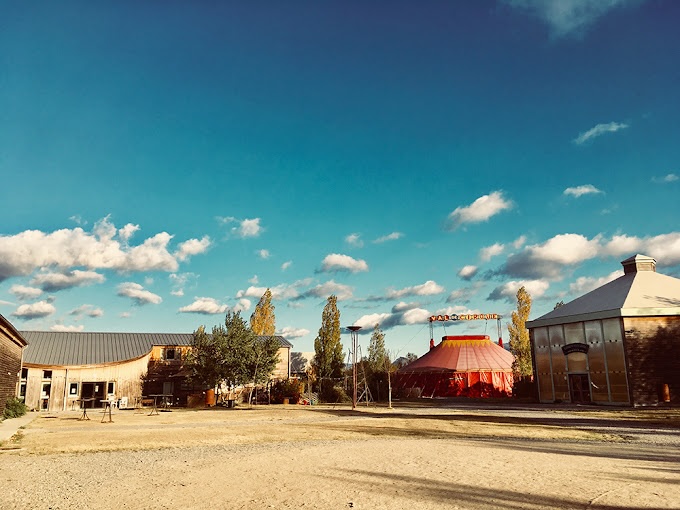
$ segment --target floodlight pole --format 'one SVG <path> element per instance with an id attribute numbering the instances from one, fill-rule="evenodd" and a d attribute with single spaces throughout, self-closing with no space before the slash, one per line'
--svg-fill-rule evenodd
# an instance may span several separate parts
<path id="1" fill-rule="evenodd" d="M 346 328 L 350 330 L 352 346 L 352 367 L 353 387 L 352 410 L 356 409 L 357 399 L 357 366 L 356 368 L 357 359 L 356 355 L 358 348 L 358 331 L 362 328 L 359 326 L 350 326 Z"/>

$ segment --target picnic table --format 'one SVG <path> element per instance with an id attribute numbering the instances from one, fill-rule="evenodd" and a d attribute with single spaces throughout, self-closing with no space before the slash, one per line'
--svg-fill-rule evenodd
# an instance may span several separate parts
<path id="1" fill-rule="evenodd" d="M 169 407 L 168 399 L 172 399 L 173 395 L 171 394 L 153 394 L 149 397 L 153 397 L 153 407 L 148 416 L 155 415 L 159 415 L 158 406 L 158 399 L 161 398 L 161 407 L 165 408 Z"/>

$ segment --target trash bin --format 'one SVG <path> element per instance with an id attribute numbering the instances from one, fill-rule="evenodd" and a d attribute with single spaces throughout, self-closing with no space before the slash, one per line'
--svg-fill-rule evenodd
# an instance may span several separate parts
<path id="1" fill-rule="evenodd" d="M 211 407 L 215 405 L 215 393 L 214 389 L 210 389 L 205 392 L 205 405 Z"/>

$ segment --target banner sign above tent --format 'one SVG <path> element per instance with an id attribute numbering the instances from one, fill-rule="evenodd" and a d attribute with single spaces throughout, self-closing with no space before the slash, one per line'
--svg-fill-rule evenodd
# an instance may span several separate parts
<path id="1" fill-rule="evenodd" d="M 459 314 L 447 315 L 434 315 L 429 317 L 429 322 L 442 321 L 472 320 L 482 320 L 499 319 L 503 317 L 498 314 L 492 313 L 494 314 L 465 314 L 457 315 Z"/>

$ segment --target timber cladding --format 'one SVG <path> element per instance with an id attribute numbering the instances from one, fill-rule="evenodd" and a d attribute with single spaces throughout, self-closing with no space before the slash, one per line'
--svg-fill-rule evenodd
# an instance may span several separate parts
<path id="1" fill-rule="evenodd" d="M 0 315 L 0 412 L 4 407 L 5 403 L 11 398 L 16 397 L 17 385 L 21 369 L 22 355 L 22 351 L 26 343 L 22 336 L 18 333 L 6 319 Z"/>
<path id="2" fill-rule="evenodd" d="M 632 403 L 644 405 L 653 405 L 663 401 L 663 391 L 664 385 L 668 385 L 671 403 L 676 404 L 680 403 L 680 316 L 665 316 L 659 317 L 624 318 L 625 347 L 628 364 L 629 381 Z"/>

